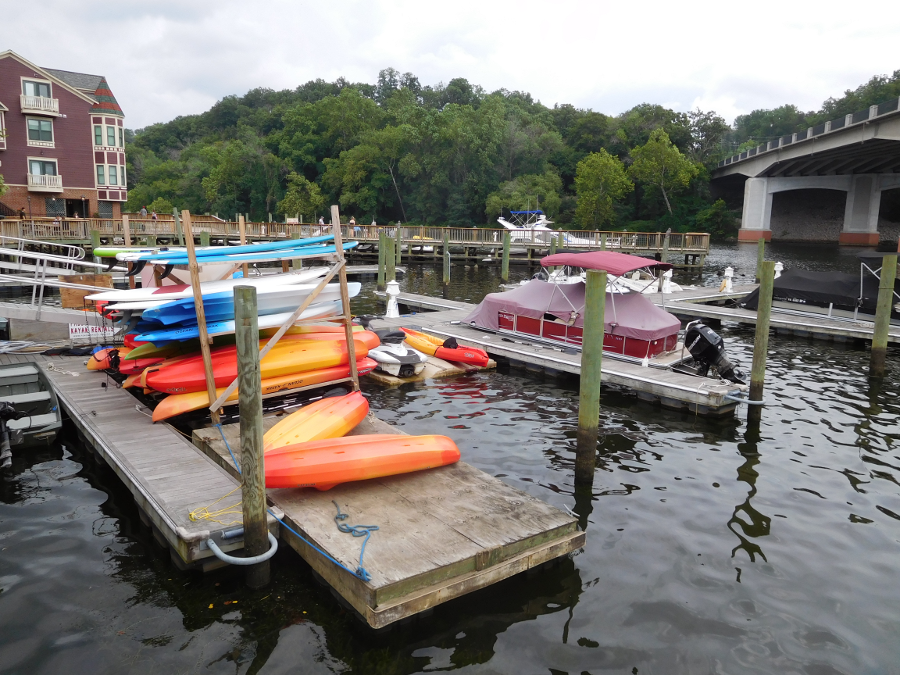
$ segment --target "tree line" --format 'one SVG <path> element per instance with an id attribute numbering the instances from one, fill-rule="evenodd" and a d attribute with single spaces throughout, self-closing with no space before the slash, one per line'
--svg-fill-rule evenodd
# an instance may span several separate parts
<path id="1" fill-rule="evenodd" d="M 323 214 L 327 204 L 339 203 L 343 213 L 363 223 L 396 221 L 455 226 L 490 226 L 511 210 L 542 210 L 562 228 L 699 231 L 728 236 L 737 228 L 737 216 L 710 192 L 710 172 L 719 160 L 739 150 L 899 95 L 900 71 L 872 80 L 839 98 L 825 101 L 820 111 L 805 113 L 790 105 L 739 116 L 732 127 L 713 111 L 678 112 L 656 104 L 641 104 L 615 117 L 565 104 L 546 107 L 526 92 L 501 90 L 490 93 L 462 78 L 424 87 L 413 74 L 382 69 L 375 84 L 314 80 L 291 90 L 254 89 L 243 96 L 227 96 L 206 112 L 128 133 L 128 211 L 148 208 L 165 213 L 175 207 L 234 219 L 236 213 L 248 213 L 253 220 L 300 215 L 308 222 Z"/>

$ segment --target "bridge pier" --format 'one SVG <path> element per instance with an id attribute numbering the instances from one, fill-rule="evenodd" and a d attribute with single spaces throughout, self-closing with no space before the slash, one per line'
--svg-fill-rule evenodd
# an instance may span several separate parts
<path id="1" fill-rule="evenodd" d="M 877 246 L 879 241 L 878 224 L 881 196 L 879 175 L 853 175 L 847 195 L 843 228 L 840 234 L 839 242 L 844 245 Z"/>
<path id="2" fill-rule="evenodd" d="M 769 177 L 751 177 L 746 180 L 744 187 L 744 196 L 741 228 L 738 233 L 738 241 L 756 241 L 763 238 L 768 242 L 772 239 L 771 220 L 773 195 L 769 188 Z"/>

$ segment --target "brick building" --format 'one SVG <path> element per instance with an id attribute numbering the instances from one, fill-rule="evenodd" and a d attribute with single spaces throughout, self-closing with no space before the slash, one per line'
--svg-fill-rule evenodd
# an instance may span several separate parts
<path id="1" fill-rule="evenodd" d="M 104 77 L 39 67 L 11 51 L 0 52 L 0 172 L 9 189 L 0 199 L 0 215 L 11 216 L 23 210 L 28 217 L 91 217 L 119 218 L 121 214 L 121 206 L 127 199 L 124 136 L 124 116 Z"/>

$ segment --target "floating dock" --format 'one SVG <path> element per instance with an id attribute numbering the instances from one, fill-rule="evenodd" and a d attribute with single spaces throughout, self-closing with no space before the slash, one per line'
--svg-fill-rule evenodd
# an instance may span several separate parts
<path id="1" fill-rule="evenodd" d="M 559 346 L 529 340 L 523 337 L 492 333 L 465 326 L 459 323 L 476 306 L 467 303 L 406 293 L 398 295 L 398 302 L 409 307 L 430 310 L 416 315 L 392 319 L 379 319 L 372 322 L 373 328 L 419 325 L 426 332 L 446 337 L 453 337 L 462 343 L 482 347 L 490 356 L 505 358 L 513 365 L 554 374 L 561 372 L 581 375 L 581 352 L 564 345 Z M 741 397 L 747 386 L 683 374 L 659 368 L 645 368 L 639 364 L 604 357 L 601 373 L 604 383 L 616 385 L 634 391 L 641 399 L 660 403 L 668 408 L 685 409 L 697 414 L 720 416 L 733 413 L 738 403 L 732 397 Z"/>
<path id="2" fill-rule="evenodd" d="M 336 529 L 334 499 L 351 522 L 378 525 L 366 547 L 364 565 L 372 577 L 366 582 L 330 562 L 270 515 L 269 530 L 297 551 L 343 603 L 352 608 L 373 628 L 381 628 L 575 551 L 585 544 L 575 518 L 461 461 L 453 465 L 405 475 L 341 485 L 324 492 L 296 489 L 267 490 L 270 510 L 294 530 L 349 568 L 357 569 L 361 540 Z M 191 520 L 189 513 L 202 507 L 219 508 L 240 502 L 239 478 L 218 429 L 195 431 L 195 445 L 168 424 L 152 424 L 149 410 L 104 374 L 85 370 L 83 357 L 56 357 L 33 354 L 0 354 L 0 365 L 34 362 L 45 372 L 65 414 L 73 421 L 83 442 L 95 456 L 110 466 L 134 497 L 144 522 L 151 527 L 156 541 L 170 549 L 172 560 L 180 568 L 197 568 L 206 571 L 223 566 L 206 544 L 210 537 L 227 553 L 243 548 L 242 536 L 230 537 L 242 522 L 240 510 L 211 520 Z M 353 433 L 397 433 L 396 429 L 370 416 Z M 239 462 L 240 449 L 238 424 L 222 427 Z M 278 421 L 274 416 L 265 419 L 267 427 Z"/>

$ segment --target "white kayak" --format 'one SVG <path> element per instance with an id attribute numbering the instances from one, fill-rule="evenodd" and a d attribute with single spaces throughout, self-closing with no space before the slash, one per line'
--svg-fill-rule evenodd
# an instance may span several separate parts
<path id="1" fill-rule="evenodd" d="M 239 285 L 250 285 L 259 288 L 265 287 L 306 283 L 326 275 L 328 271 L 327 266 L 309 268 L 294 272 L 259 277 L 228 279 L 201 283 L 201 291 L 203 295 L 228 291 Z M 183 284 L 144 288 L 113 290 L 87 296 L 86 300 L 122 303 L 128 303 L 144 301 L 169 301 L 193 297 L 192 286 Z"/>

